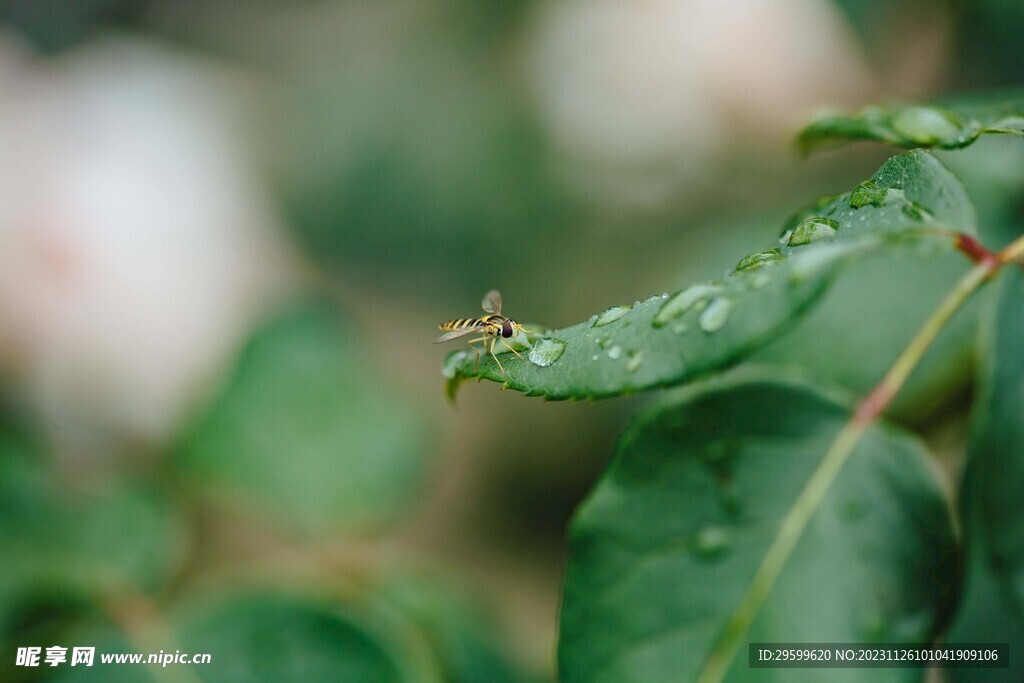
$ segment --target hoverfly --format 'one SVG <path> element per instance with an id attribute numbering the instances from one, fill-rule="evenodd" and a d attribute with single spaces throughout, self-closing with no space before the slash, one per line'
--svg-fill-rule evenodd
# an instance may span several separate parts
<path id="1" fill-rule="evenodd" d="M 499 290 L 491 290 L 484 296 L 481 306 L 488 315 L 482 318 L 474 318 L 450 320 L 439 325 L 439 330 L 446 332 L 433 343 L 447 342 L 476 332 L 482 336 L 467 342 L 477 354 L 474 372 L 478 368 L 481 352 L 474 344 L 480 342 L 484 343 L 488 351 L 496 361 L 504 376 L 505 371 L 494 351 L 494 345 L 499 340 L 522 361 L 523 357 L 507 341 L 521 330 L 526 331 L 521 325 L 501 313 L 501 296 Z"/>

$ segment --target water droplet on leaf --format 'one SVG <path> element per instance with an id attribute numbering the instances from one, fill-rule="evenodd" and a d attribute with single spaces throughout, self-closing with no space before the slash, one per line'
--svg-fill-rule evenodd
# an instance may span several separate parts
<path id="1" fill-rule="evenodd" d="M 766 285 L 771 281 L 771 277 L 765 273 L 758 273 L 749 279 L 749 284 L 752 289 L 760 289 Z"/>
<path id="2" fill-rule="evenodd" d="M 831 219 L 820 217 L 811 217 L 803 221 L 795 227 L 788 242 L 788 246 L 798 246 L 833 237 L 836 233 L 839 227 L 839 223 Z"/>
<path id="3" fill-rule="evenodd" d="M 912 220 L 920 222 L 933 222 L 934 219 L 931 213 L 915 202 L 909 202 L 901 208 L 903 213 Z"/>
<path id="4" fill-rule="evenodd" d="M 699 321 L 701 329 L 709 333 L 714 332 L 722 328 L 727 322 L 732 309 L 736 303 L 733 300 L 723 296 L 720 296 L 715 298 L 701 315 Z"/>
<path id="5" fill-rule="evenodd" d="M 695 553 L 704 559 L 713 559 L 722 556 L 731 546 L 733 542 L 732 533 L 726 528 L 716 525 L 707 525 L 699 530 L 695 536 L 693 549 Z"/>
<path id="6" fill-rule="evenodd" d="M 857 209 L 869 204 L 881 207 L 885 202 L 888 188 L 880 187 L 874 179 L 869 179 L 856 186 L 852 192 L 850 198 L 850 204 L 852 208 Z"/>
<path id="7" fill-rule="evenodd" d="M 689 326 L 684 322 L 680 321 L 672 326 L 672 330 L 675 334 L 680 335 L 685 334 L 689 330 Z"/>
<path id="8" fill-rule="evenodd" d="M 553 338 L 543 338 L 536 341 L 530 350 L 528 358 L 534 364 L 541 367 L 546 367 L 551 365 L 557 361 L 563 353 L 566 347 L 566 342 Z"/>
<path id="9" fill-rule="evenodd" d="M 627 372 L 635 372 L 643 364 L 643 352 L 638 350 L 629 353 L 629 358 L 626 365 Z"/>
<path id="10" fill-rule="evenodd" d="M 778 248 L 753 253 L 740 260 L 733 269 L 734 273 L 744 272 L 765 266 L 777 261 L 784 260 L 785 257 Z"/>
<path id="11" fill-rule="evenodd" d="M 952 146 L 966 143 L 975 138 L 980 127 L 976 121 L 967 120 L 952 112 L 933 107 L 912 106 L 895 111 L 890 120 L 890 125 L 895 132 L 906 140 L 915 144 Z"/>
<path id="12" fill-rule="evenodd" d="M 664 302 L 652 322 L 653 327 L 661 327 L 670 321 L 682 315 L 690 309 L 702 304 L 706 304 L 707 300 L 725 290 L 721 285 L 709 284 L 699 284 L 690 287 L 676 294 Z"/>
<path id="13" fill-rule="evenodd" d="M 598 315 L 592 326 L 593 327 L 600 327 L 611 323 L 625 316 L 632 308 L 632 306 L 611 306 Z"/>
<path id="14" fill-rule="evenodd" d="M 623 351 L 622 347 L 618 345 L 614 345 L 609 349 L 607 354 L 610 359 L 615 360 L 621 357 Z"/>

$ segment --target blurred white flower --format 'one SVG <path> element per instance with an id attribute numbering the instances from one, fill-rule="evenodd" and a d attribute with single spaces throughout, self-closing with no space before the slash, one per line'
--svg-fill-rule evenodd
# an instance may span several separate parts
<path id="1" fill-rule="evenodd" d="M 540 113 L 560 149 L 577 164 L 571 173 L 582 182 L 615 180 L 606 190 L 657 194 L 706 172 L 706 161 L 740 139 L 786 138 L 810 106 L 856 101 L 865 95 L 869 81 L 864 61 L 835 8 L 821 0 L 731 0 L 723 3 L 704 0 L 560 0 L 542 5 L 526 44 L 530 79 L 533 84 Z"/>
<path id="2" fill-rule="evenodd" d="M 90 441 L 130 437 L 152 445 L 169 436 L 193 403 L 218 376 L 254 322 L 288 286 L 291 260 L 276 225 L 274 210 L 246 152 L 237 81 L 194 58 L 141 42 L 109 39 L 52 60 L 13 57 L 13 47 L 0 41 L 0 273 L 0 369 L 63 448 L 84 449 Z"/>

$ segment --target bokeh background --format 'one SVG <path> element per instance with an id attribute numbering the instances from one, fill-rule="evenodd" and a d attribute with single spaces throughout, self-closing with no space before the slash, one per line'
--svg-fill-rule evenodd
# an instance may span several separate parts
<path id="1" fill-rule="evenodd" d="M 1024 5 L 1013 0 L 664 0 L 398 1 L 276 0 L 0 0 L 0 680 L 300 680 L 551 681 L 566 522 L 604 465 L 618 432 L 644 396 L 585 405 L 547 403 L 481 384 L 464 386 L 455 407 L 445 402 L 439 366 L 449 347 L 432 346 L 439 320 L 478 314 L 481 294 L 498 286 L 511 316 L 560 328 L 601 310 L 722 274 L 742 255 L 772 243 L 785 216 L 815 197 L 848 189 L 871 173 L 888 151 L 868 145 L 800 160 L 790 147 L 793 133 L 821 107 L 946 97 L 1024 82 Z M 759 360 L 793 364 L 859 392 L 872 384 L 961 265 L 952 260 L 903 271 L 865 263 L 800 330 L 761 353 Z M 898 405 L 898 418 L 924 431 L 955 466 L 970 364 L 970 310 L 939 344 Z M 973 191 L 990 247 L 1021 228 L 1024 151 L 1011 140 L 995 138 L 946 158 Z M 90 645 L 107 652 L 212 652 L 214 663 L 205 667 L 14 668 L 15 648 Z M 885 327 L 850 331 L 851 312 L 889 320 Z M 908 279 L 935 283 L 892 297 Z"/>

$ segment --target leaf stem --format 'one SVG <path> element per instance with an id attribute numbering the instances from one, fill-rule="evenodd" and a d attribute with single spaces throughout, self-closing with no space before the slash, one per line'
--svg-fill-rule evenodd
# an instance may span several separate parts
<path id="1" fill-rule="evenodd" d="M 973 263 L 977 264 L 988 261 L 998 263 L 998 255 L 988 249 L 972 236 L 965 233 L 959 233 L 956 237 L 956 248 L 966 255 Z"/>
<path id="2" fill-rule="evenodd" d="M 807 526 L 862 436 L 891 402 L 938 334 L 956 312 L 982 284 L 992 277 L 1004 264 L 1020 257 L 1024 252 L 1024 236 L 999 253 L 992 253 L 971 240 L 979 257 L 974 265 L 957 283 L 912 339 L 880 381 L 858 405 L 835 439 L 782 522 L 779 530 L 741 600 L 712 649 L 698 679 L 703 683 L 716 683 L 722 680 L 729 668 L 740 645 L 793 552 Z"/>
<path id="3" fill-rule="evenodd" d="M 1017 239 L 997 254 L 996 257 L 1001 265 L 1008 263 L 1019 261 L 1024 255 L 1024 236 Z"/>

